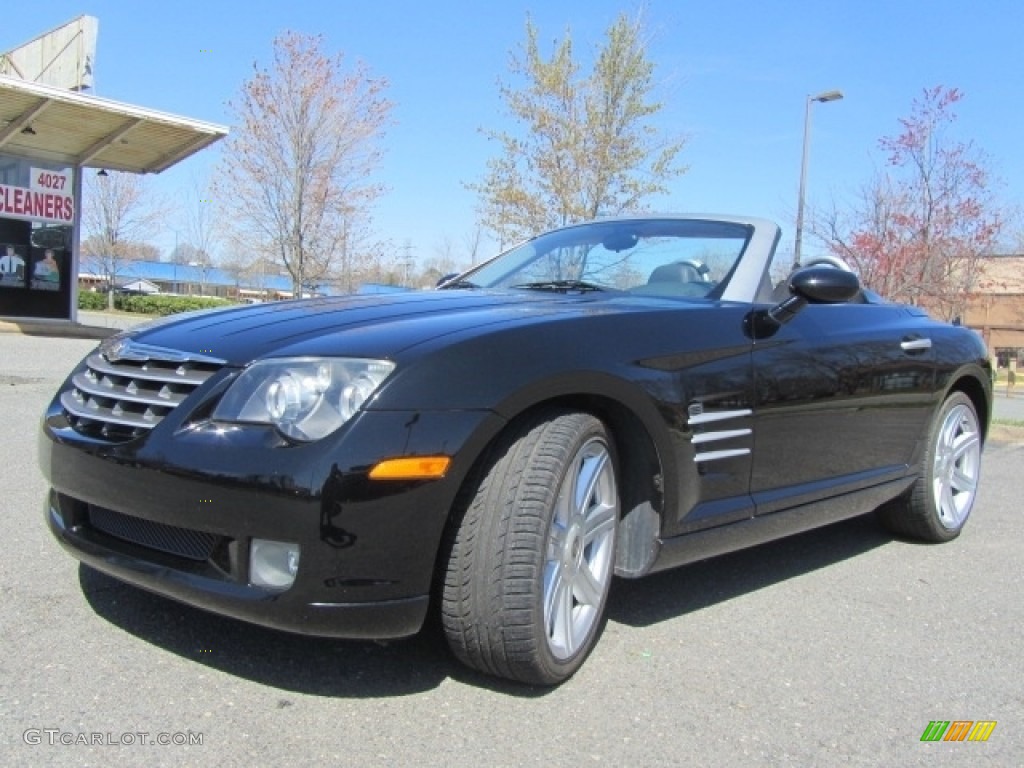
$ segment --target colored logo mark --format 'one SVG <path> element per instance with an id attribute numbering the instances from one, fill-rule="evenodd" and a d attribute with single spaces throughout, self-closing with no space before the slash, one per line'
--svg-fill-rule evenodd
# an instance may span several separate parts
<path id="1" fill-rule="evenodd" d="M 987 741 L 996 726 L 997 721 L 930 721 L 919 741 L 936 742 L 934 741 Z"/>

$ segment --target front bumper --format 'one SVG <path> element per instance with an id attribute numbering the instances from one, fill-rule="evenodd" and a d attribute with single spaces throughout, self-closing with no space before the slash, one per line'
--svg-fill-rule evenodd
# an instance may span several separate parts
<path id="1" fill-rule="evenodd" d="M 79 521 L 81 516 L 70 510 L 82 503 L 51 491 L 46 508 L 50 530 L 61 544 L 80 561 L 120 580 L 173 599 L 226 616 L 277 629 L 313 635 L 352 638 L 397 638 L 417 633 L 423 622 L 430 602 L 427 595 L 384 601 L 349 603 L 314 602 L 214 575 L 195 572 L 191 563 L 175 563 L 173 556 L 144 550 L 127 542 L 113 539 Z"/>
<path id="2" fill-rule="evenodd" d="M 351 603 L 314 601 L 253 586 L 217 575 L 204 564 L 198 568 L 192 563 L 176 562 L 173 555 L 151 551 L 108 536 L 92 528 L 75 509 L 86 505 L 52 491 L 48 498 L 46 518 L 51 531 L 62 545 L 79 560 L 118 579 L 161 595 L 223 615 L 277 629 L 314 635 L 353 638 L 394 638 L 415 634 L 422 625 L 429 603 L 428 595 L 384 601 Z"/>
<path id="3" fill-rule="evenodd" d="M 394 638 L 417 633 L 425 618 L 442 532 L 458 485 L 468 468 L 473 449 L 455 451 L 449 475 L 438 481 L 372 482 L 365 476 L 375 461 L 386 456 L 437 453 L 474 442 L 473 436 L 494 415 L 483 412 L 429 413 L 362 413 L 343 438 L 324 445 L 272 447 L 254 435 L 235 435 L 233 448 L 212 429 L 173 433 L 159 429 L 134 445 L 109 446 L 80 439 L 56 407 L 45 416 L 40 444 L 40 464 L 51 487 L 44 510 L 51 532 L 70 553 L 83 562 L 122 581 L 203 609 L 273 628 L 313 635 L 349 638 Z M 302 551 L 294 585 L 282 591 L 249 584 L 249 555 L 252 538 L 298 543 Z"/>

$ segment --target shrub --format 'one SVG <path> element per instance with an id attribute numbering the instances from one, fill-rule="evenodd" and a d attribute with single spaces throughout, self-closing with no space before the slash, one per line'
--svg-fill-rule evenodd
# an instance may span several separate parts
<path id="1" fill-rule="evenodd" d="M 184 312 L 230 305 L 234 303 L 226 299 L 202 297 L 159 295 L 114 295 L 114 309 L 134 313 L 164 316 Z M 79 291 L 78 309 L 100 311 L 107 309 L 108 295 L 102 292 Z"/>
<path id="2" fill-rule="evenodd" d="M 102 310 L 107 308 L 107 293 L 80 291 L 78 295 L 78 308 L 84 310 Z"/>
<path id="3" fill-rule="evenodd" d="M 128 312 L 158 315 L 163 316 L 196 310 L 227 306 L 233 304 L 230 300 L 208 297 L 200 297 L 157 295 L 146 296 L 120 296 L 116 306 Z"/>

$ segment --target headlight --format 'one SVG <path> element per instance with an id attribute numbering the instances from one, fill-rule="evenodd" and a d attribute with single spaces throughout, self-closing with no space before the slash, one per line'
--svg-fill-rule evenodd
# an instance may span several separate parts
<path id="1" fill-rule="evenodd" d="M 259 361 L 249 366 L 229 388 L 213 413 L 213 419 L 219 421 L 271 424 L 288 437 L 300 441 L 317 440 L 333 432 L 352 417 L 371 396 L 395 367 L 390 361 L 341 358 L 281 358 Z"/>

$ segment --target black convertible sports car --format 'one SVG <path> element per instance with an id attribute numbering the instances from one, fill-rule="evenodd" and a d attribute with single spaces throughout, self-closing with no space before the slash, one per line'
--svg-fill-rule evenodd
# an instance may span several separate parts
<path id="1" fill-rule="evenodd" d="M 957 537 L 976 497 L 982 445 L 991 413 L 991 379 L 986 350 L 978 335 L 863 291 L 855 274 L 829 259 L 790 272 L 773 262 L 780 232 L 770 221 L 740 217 L 662 216 L 598 221 L 564 228 L 532 239 L 432 290 L 267 304 L 170 319 L 107 339 L 73 371 L 44 416 L 40 457 L 50 487 L 45 515 L 55 536 L 77 559 L 128 583 L 228 616 L 296 632 L 351 638 L 391 638 L 416 633 L 430 610 L 436 611 L 455 655 L 481 671 L 535 684 L 557 684 L 578 669 L 599 636 L 613 574 L 633 578 L 878 509 L 882 521 L 895 532 L 932 542 Z"/>

